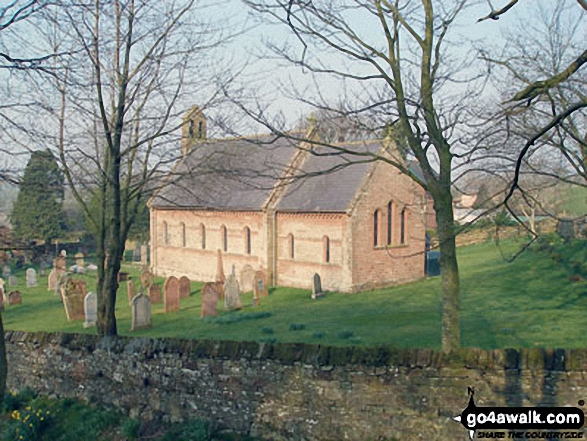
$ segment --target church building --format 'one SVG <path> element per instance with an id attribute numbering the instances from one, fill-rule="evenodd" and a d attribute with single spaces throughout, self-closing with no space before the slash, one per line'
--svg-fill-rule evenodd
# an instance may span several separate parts
<path id="1" fill-rule="evenodd" d="M 426 217 L 427 202 L 423 188 L 392 165 L 371 156 L 393 154 L 394 145 L 389 139 L 337 144 L 341 151 L 317 147 L 287 137 L 261 136 L 253 139 L 233 138 L 215 140 L 206 138 L 206 118 L 195 106 L 185 117 L 182 138 L 182 156 L 169 175 L 165 184 L 149 202 L 151 225 L 151 270 L 158 276 L 187 276 L 192 280 L 213 281 L 217 270 L 217 254 L 221 250 L 224 273 L 229 274 L 234 265 L 237 277 L 243 272 L 264 270 L 270 285 L 311 288 L 314 273 L 320 274 L 323 290 L 353 292 L 413 281 L 424 277 Z M 420 170 L 413 162 L 409 169 L 415 174 Z M 351 155 L 343 150 L 360 153 Z"/>

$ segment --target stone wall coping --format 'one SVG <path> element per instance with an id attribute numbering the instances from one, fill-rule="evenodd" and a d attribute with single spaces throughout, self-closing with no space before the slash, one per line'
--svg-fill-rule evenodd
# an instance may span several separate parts
<path id="1" fill-rule="evenodd" d="M 487 350 L 476 348 L 463 348 L 446 354 L 439 350 L 425 349 L 402 349 L 391 346 L 364 347 L 352 346 L 343 347 L 296 343 L 271 343 L 244 341 L 214 340 L 196 340 L 173 338 L 155 338 L 114 336 L 104 337 L 89 334 L 5 331 L 5 339 L 6 343 L 29 345 L 36 347 L 51 345 L 73 350 L 85 350 L 90 353 L 100 349 L 112 353 L 141 353 L 148 359 L 153 358 L 159 353 L 174 353 L 187 359 L 260 360 L 274 361 L 286 365 L 303 364 L 323 367 L 350 366 L 354 365 L 378 367 L 399 367 L 428 369 L 485 369 L 567 371 L 584 371 L 587 367 L 587 348 L 573 349 L 554 349 L 532 348 Z"/>

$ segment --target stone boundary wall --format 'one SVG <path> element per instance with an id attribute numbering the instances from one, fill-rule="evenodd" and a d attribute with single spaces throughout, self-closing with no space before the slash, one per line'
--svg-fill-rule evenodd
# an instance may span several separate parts
<path id="1" fill-rule="evenodd" d="M 430 350 L 399 350 L 387 347 L 372 348 L 332 347 L 301 344 L 268 344 L 253 342 L 209 341 L 115 337 L 102 338 L 91 335 L 48 333 L 29 333 L 10 331 L 5 335 L 9 361 L 8 387 L 13 391 L 29 387 L 41 393 L 61 397 L 75 397 L 120 408 L 134 418 L 177 422 L 195 418 L 209 419 L 216 429 L 228 429 L 270 440 L 468 440 L 464 427 L 451 420 L 467 405 L 467 387 L 474 387 L 477 406 L 578 406 L 579 399 L 587 400 L 587 350 L 493 350 L 465 349 L 448 354 Z"/>

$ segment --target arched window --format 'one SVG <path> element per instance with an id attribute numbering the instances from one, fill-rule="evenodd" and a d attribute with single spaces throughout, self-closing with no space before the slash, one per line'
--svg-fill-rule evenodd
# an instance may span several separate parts
<path id="1" fill-rule="evenodd" d="M 186 228 L 185 223 L 182 222 L 180 225 L 181 234 L 182 242 L 182 247 L 186 247 Z"/>
<path id="2" fill-rule="evenodd" d="M 288 236 L 288 241 L 289 257 L 292 259 L 294 259 L 295 255 L 295 245 L 294 238 L 293 234 L 290 233 Z"/>
<path id="3" fill-rule="evenodd" d="M 373 242 L 375 247 L 378 246 L 378 242 L 379 238 L 378 236 L 379 230 L 378 232 L 379 226 L 379 210 L 374 211 L 373 220 Z"/>
<path id="4" fill-rule="evenodd" d="M 227 234 L 227 230 L 226 226 L 223 225 L 221 228 L 222 234 L 223 251 L 226 252 L 227 252 L 228 248 L 228 244 L 227 239 L 228 241 Z"/>
<path id="5" fill-rule="evenodd" d="M 324 236 L 323 240 L 324 254 L 323 252 L 324 257 L 324 261 L 325 263 L 329 263 L 330 261 L 330 241 L 328 236 Z"/>
<path id="6" fill-rule="evenodd" d="M 201 245 L 202 249 L 206 249 L 206 229 L 204 224 L 201 224 L 200 228 L 201 232 Z"/>
<path id="7" fill-rule="evenodd" d="M 251 232 L 249 227 L 245 227 L 245 250 L 246 254 L 251 254 Z"/>
<path id="8" fill-rule="evenodd" d="M 401 244 L 405 244 L 406 238 L 406 210 L 405 208 L 401 211 L 400 222 L 400 242 Z"/>
<path id="9" fill-rule="evenodd" d="M 163 239 L 164 245 L 168 245 L 168 226 L 167 222 L 164 221 L 163 224 Z"/>
<path id="10" fill-rule="evenodd" d="M 203 123 L 204 122 L 200 121 L 198 123 L 198 128 L 197 137 L 198 139 L 202 139 L 203 137 Z"/>
<path id="11" fill-rule="evenodd" d="M 393 209 L 393 205 L 391 201 L 390 201 L 387 206 L 387 244 L 388 246 L 392 244 L 392 223 Z"/>

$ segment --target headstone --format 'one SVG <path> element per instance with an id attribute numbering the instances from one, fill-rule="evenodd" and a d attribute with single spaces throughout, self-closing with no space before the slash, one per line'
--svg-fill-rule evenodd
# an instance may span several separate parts
<path id="1" fill-rule="evenodd" d="M 84 299 L 84 309 L 85 321 L 83 325 L 85 329 L 86 328 L 92 327 L 96 326 L 97 320 L 97 296 L 94 292 L 89 292 Z"/>
<path id="2" fill-rule="evenodd" d="M 188 277 L 186 276 L 182 276 L 179 280 L 179 292 L 180 298 L 188 298 L 190 294 L 191 289 L 190 286 L 190 281 Z"/>
<path id="3" fill-rule="evenodd" d="M 83 253 L 79 252 L 80 253 L 75 254 L 75 261 L 76 266 L 83 268 L 85 267 L 84 257 Z"/>
<path id="4" fill-rule="evenodd" d="M 132 305 L 132 299 L 135 297 L 136 293 L 135 285 L 133 280 L 128 280 L 127 283 L 127 294 L 129 305 L 133 306 Z"/>
<path id="5" fill-rule="evenodd" d="M 84 302 L 86 294 L 86 282 L 78 279 L 68 278 L 63 283 L 62 281 L 61 290 L 66 314 L 69 321 L 78 320 L 85 320 L 84 307 Z"/>
<path id="6" fill-rule="evenodd" d="M 242 309 L 242 304 L 240 298 L 240 291 L 239 287 L 238 282 L 235 276 L 231 274 L 226 280 L 224 287 L 224 292 L 225 308 L 228 310 Z"/>
<path id="7" fill-rule="evenodd" d="M 66 251 L 64 249 L 61 254 L 56 257 L 53 261 L 53 266 L 54 268 L 62 271 L 66 271 L 66 258 L 64 254 L 62 254 Z"/>
<path id="8" fill-rule="evenodd" d="M 16 286 L 17 284 L 17 280 L 16 276 L 12 275 L 10 275 L 9 278 L 9 286 Z"/>
<path id="9" fill-rule="evenodd" d="M 201 317 L 212 316 L 217 316 L 217 304 L 219 297 L 218 284 L 209 282 L 206 282 L 202 287 L 202 296 Z"/>
<path id="10" fill-rule="evenodd" d="M 152 284 L 154 285 L 151 285 L 148 292 L 149 292 L 149 297 L 152 305 L 153 304 L 157 304 L 162 303 L 162 295 L 160 286 L 156 284 Z"/>
<path id="11" fill-rule="evenodd" d="M 325 296 L 324 295 L 321 285 L 321 279 L 320 277 L 316 272 L 313 277 L 312 295 L 312 299 L 314 299 Z"/>
<path id="12" fill-rule="evenodd" d="M 9 266 L 5 265 L 4 264 L 2 271 L 2 277 L 6 279 L 7 278 L 11 275 L 11 270 Z"/>
<path id="13" fill-rule="evenodd" d="M 48 267 L 47 263 L 43 260 L 42 260 L 39 265 L 39 276 L 44 276 L 46 275 L 46 271 Z"/>
<path id="14" fill-rule="evenodd" d="M 148 297 L 141 293 L 136 296 L 132 299 L 132 324 L 131 331 L 150 328 L 151 326 L 151 303 Z"/>
<path id="15" fill-rule="evenodd" d="M 91 263 L 87 265 L 86 269 L 90 271 L 96 271 L 98 269 L 97 265 Z"/>
<path id="16" fill-rule="evenodd" d="M 59 270 L 53 269 L 50 273 L 48 277 L 48 290 L 51 291 L 55 291 L 59 276 L 58 271 Z"/>
<path id="17" fill-rule="evenodd" d="M 149 271 L 143 271 L 141 275 L 141 285 L 147 293 L 149 290 L 153 283 L 153 274 Z"/>
<path id="18" fill-rule="evenodd" d="M 260 270 L 255 273 L 253 279 L 253 290 L 255 298 L 267 297 L 268 293 L 267 278 L 265 272 Z"/>
<path id="19" fill-rule="evenodd" d="M 22 303 L 21 295 L 20 291 L 13 291 L 8 294 L 7 301 L 7 303 L 9 306 Z"/>
<path id="20" fill-rule="evenodd" d="M 163 290 L 164 294 L 164 307 L 165 313 L 173 312 L 179 310 L 180 305 L 179 288 L 179 282 L 177 278 L 172 276 L 165 281 Z"/>
<path id="21" fill-rule="evenodd" d="M 148 265 L 148 247 L 144 245 L 143 244 L 140 248 L 140 252 L 141 264 L 144 265 Z"/>
<path id="22" fill-rule="evenodd" d="M 255 272 L 251 265 L 246 264 L 240 272 L 240 278 L 239 280 L 242 292 L 248 292 L 253 291 L 253 281 L 255 274 Z"/>
<path id="23" fill-rule="evenodd" d="M 223 270 L 223 266 L 222 253 L 220 249 L 218 249 L 217 254 L 217 269 L 215 278 L 215 282 L 223 284 L 226 280 L 226 278 Z"/>
<path id="24" fill-rule="evenodd" d="M 26 283 L 27 287 L 32 287 L 37 286 L 37 274 L 35 269 L 34 268 L 30 268 L 26 270 Z"/>
<path id="25" fill-rule="evenodd" d="M 55 286 L 55 294 L 60 296 L 63 301 L 64 296 L 64 292 L 65 286 L 66 283 L 69 278 L 68 273 L 64 272 L 61 272 Z"/>

